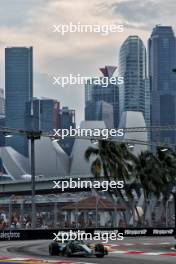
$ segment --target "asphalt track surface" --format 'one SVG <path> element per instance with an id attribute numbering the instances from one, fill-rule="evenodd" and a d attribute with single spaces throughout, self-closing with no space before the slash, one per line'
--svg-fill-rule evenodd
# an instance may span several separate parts
<path id="1" fill-rule="evenodd" d="M 150 238 L 124 238 L 124 240 L 120 242 L 109 242 L 109 248 L 111 252 L 106 256 L 102 259 L 92 258 L 80 258 L 74 257 L 70 258 L 66 258 L 58 256 L 55 257 L 49 256 L 48 250 L 48 246 L 51 241 L 46 240 L 24 241 L 0 241 L 0 259 L 3 259 L 3 257 L 14 258 L 25 258 L 34 259 L 29 261 L 27 260 L 0 260 L 0 263 L 33 263 L 31 264 L 43 263 L 80 264 L 91 264 L 95 263 L 114 264 L 132 264 L 171 263 L 176 263 L 176 253 L 173 249 L 175 242 L 172 237 L 161 237 L 159 238 L 154 237 Z M 39 262 L 36 260 L 41 260 Z"/>

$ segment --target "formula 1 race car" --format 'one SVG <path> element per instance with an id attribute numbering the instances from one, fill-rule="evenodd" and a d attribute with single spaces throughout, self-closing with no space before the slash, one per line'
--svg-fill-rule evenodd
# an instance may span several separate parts
<path id="1" fill-rule="evenodd" d="M 64 243 L 60 242 L 55 242 L 57 241 L 52 242 L 49 246 L 49 254 L 52 255 L 60 255 L 69 257 L 74 256 L 91 257 L 95 256 L 98 258 L 102 258 L 106 255 L 108 255 L 107 247 L 106 249 L 103 244 L 89 244 L 82 241 L 76 240 L 70 240 L 68 241 L 64 241 Z"/>

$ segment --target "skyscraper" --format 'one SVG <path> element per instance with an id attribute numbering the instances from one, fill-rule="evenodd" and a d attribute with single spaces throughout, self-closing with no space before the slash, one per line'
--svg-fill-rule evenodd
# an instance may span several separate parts
<path id="1" fill-rule="evenodd" d="M 149 73 L 151 85 L 151 126 L 159 126 L 176 125 L 176 76 L 173 72 L 173 70 L 176 66 L 176 39 L 172 27 L 168 26 L 156 26 L 153 31 L 149 40 Z M 176 143 L 176 133 L 173 131 L 153 131 L 151 134 L 152 141 L 159 141 L 163 143 Z"/>
<path id="2" fill-rule="evenodd" d="M 146 68 L 146 49 L 141 39 L 137 36 L 129 36 L 122 45 L 120 49 L 119 62 L 119 75 L 124 77 L 124 83 L 120 85 L 120 113 L 122 114 L 123 111 L 138 111 L 142 112 L 145 118 L 145 90 Z"/>
<path id="3" fill-rule="evenodd" d="M 1 87 L 0 89 L 0 115 L 3 115 L 4 117 L 5 113 L 5 104 L 4 91 Z"/>
<path id="4" fill-rule="evenodd" d="M 29 124 L 28 128 L 30 129 L 43 131 L 46 132 L 52 132 L 53 129 L 58 129 L 59 127 L 59 116 L 60 104 L 57 100 L 45 98 L 40 99 L 36 98 L 34 98 L 31 102 L 27 103 L 27 109 Z"/>
<path id="5" fill-rule="evenodd" d="M 151 102 L 150 98 L 151 96 L 150 86 L 150 82 L 149 78 L 146 78 L 145 81 L 145 114 L 144 116 L 147 127 L 149 127 L 151 124 L 150 120 Z"/>
<path id="6" fill-rule="evenodd" d="M 76 127 L 75 118 L 75 110 L 71 109 L 70 109 L 67 107 L 62 107 L 62 108 L 59 113 L 59 127 L 62 129 L 69 129 L 71 125 L 73 129 L 74 128 Z"/>
<path id="7" fill-rule="evenodd" d="M 107 87 L 100 84 L 95 84 L 92 82 L 87 82 L 85 86 L 85 110 L 86 112 L 88 110 L 87 106 L 91 103 L 96 103 L 100 101 L 103 101 L 108 103 L 112 105 L 113 107 L 113 118 L 114 122 L 113 127 L 117 128 L 119 123 L 119 86 L 116 84 L 112 83 L 108 83 Z M 102 78 L 105 77 L 109 79 L 112 77 L 116 69 L 116 67 L 112 66 L 104 66 L 106 67 L 100 69 L 103 74 Z M 88 114 L 89 113 L 85 113 L 85 119 Z M 93 114 L 92 119 L 92 120 L 96 120 L 95 119 Z M 91 118 L 89 114 L 89 120 L 91 120 Z"/>
<path id="8" fill-rule="evenodd" d="M 104 101 L 100 101 L 96 102 L 89 102 L 85 108 L 85 120 L 89 121 L 98 120 L 103 120 L 105 123 L 107 128 L 111 128 L 114 127 L 114 123 L 113 108 L 112 104 L 110 104 Z"/>
<path id="9" fill-rule="evenodd" d="M 6 127 L 13 128 L 18 128 L 25 129 L 27 124 L 26 123 L 27 119 L 26 118 L 26 103 L 32 100 L 33 92 L 33 50 L 31 46 L 30 48 L 24 47 L 13 47 L 5 49 L 5 101 L 6 123 Z M 26 156 L 28 155 L 28 139 L 24 136 L 14 136 L 7 140 L 6 144 L 11 146 L 17 151 Z"/>
<path id="10" fill-rule="evenodd" d="M 5 104 L 4 91 L 1 87 L 0 90 L 0 127 L 4 127 L 5 125 Z M 0 132 L 0 146 L 5 146 L 5 138 L 2 132 Z"/>
<path id="11" fill-rule="evenodd" d="M 70 127 L 75 128 L 76 128 L 75 117 L 75 110 L 71 109 L 70 109 L 67 107 L 62 107 L 62 108 L 59 113 L 59 128 L 64 129 L 69 129 Z M 74 138 L 66 137 L 65 139 L 59 140 L 59 144 L 68 155 L 70 155 L 72 150 L 73 145 L 75 140 Z"/>

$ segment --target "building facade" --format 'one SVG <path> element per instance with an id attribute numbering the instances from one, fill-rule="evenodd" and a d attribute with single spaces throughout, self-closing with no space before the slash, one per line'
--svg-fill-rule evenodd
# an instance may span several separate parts
<path id="1" fill-rule="evenodd" d="M 75 110 L 71 109 L 70 109 L 67 107 L 62 107 L 62 108 L 59 113 L 59 122 L 60 126 L 58 126 L 62 129 L 66 129 L 67 128 L 68 130 L 71 125 L 74 129 L 76 127 L 75 116 Z"/>
<path id="2" fill-rule="evenodd" d="M 168 26 L 156 26 L 153 31 L 149 40 L 149 73 L 151 89 L 151 126 L 159 126 L 176 125 L 176 75 L 173 71 L 174 68 L 176 68 L 176 39 L 172 27 Z M 151 131 L 151 137 L 152 141 L 164 143 L 176 143 L 176 135 L 175 131 Z"/>
<path id="3" fill-rule="evenodd" d="M 95 120 L 95 117 L 93 113 L 92 117 L 87 113 L 86 112 L 89 108 L 88 107 L 91 103 L 95 103 L 95 104 L 100 101 L 103 101 L 113 106 L 113 121 L 114 119 L 113 127 L 118 128 L 119 120 L 119 86 L 118 84 L 114 84 L 110 82 L 108 83 L 107 87 L 100 84 L 94 84 L 92 80 L 92 82 L 88 81 L 85 86 L 85 119 L 85 121 L 87 116 L 89 116 L 89 120 Z M 106 67 L 100 69 L 103 74 L 102 78 L 105 77 L 110 79 L 113 75 L 116 69 L 116 67 L 112 66 L 104 66 Z M 104 121 L 106 120 L 101 119 Z"/>
<path id="4" fill-rule="evenodd" d="M 146 78 L 145 81 L 145 114 L 144 116 L 147 128 L 148 126 L 149 128 L 151 124 L 150 119 L 151 103 L 151 95 L 150 86 L 150 82 L 149 78 Z"/>
<path id="5" fill-rule="evenodd" d="M 26 123 L 27 119 L 26 116 L 26 103 L 31 101 L 33 94 L 33 47 L 26 48 L 28 47 L 12 47 L 5 49 L 5 99 L 6 127 L 20 129 L 25 129 L 27 124 Z M 28 139 L 24 136 L 14 136 L 11 138 L 6 140 L 6 145 L 13 147 L 17 151 L 26 156 L 28 155 Z"/>
<path id="6" fill-rule="evenodd" d="M 107 128 L 111 128 L 114 127 L 114 121 L 113 110 L 113 106 L 110 104 L 104 101 L 98 101 L 96 102 L 88 102 L 86 107 L 85 108 L 85 120 L 89 121 L 93 121 L 97 120 L 101 121 L 102 119 L 105 123 Z"/>
<path id="7" fill-rule="evenodd" d="M 142 112 L 145 118 L 146 115 L 145 112 L 145 90 L 146 68 L 146 49 L 141 39 L 137 36 L 129 36 L 124 42 L 120 48 L 119 61 L 119 74 L 124 77 L 124 83 L 120 87 L 120 114 L 125 111 L 135 111 Z"/>
<path id="8" fill-rule="evenodd" d="M 60 109 L 59 116 L 59 128 L 62 129 L 69 129 L 70 127 L 75 128 L 76 128 L 75 114 L 75 110 L 71 109 L 70 109 L 67 107 L 62 107 L 62 109 Z M 59 141 L 59 144 L 68 155 L 70 155 L 72 150 L 72 149 L 75 139 L 73 138 L 66 137 L 66 138 Z"/>
<path id="9" fill-rule="evenodd" d="M 5 102 L 4 91 L 1 87 L 0 90 L 0 115 L 6 116 L 5 115 Z"/>
<path id="10" fill-rule="evenodd" d="M 57 100 L 45 98 L 41 99 L 35 98 L 33 98 L 33 100 L 27 104 L 27 109 L 29 121 L 29 129 L 42 131 L 45 132 L 52 132 L 54 128 L 55 129 L 59 129 L 59 118 L 60 104 Z"/>

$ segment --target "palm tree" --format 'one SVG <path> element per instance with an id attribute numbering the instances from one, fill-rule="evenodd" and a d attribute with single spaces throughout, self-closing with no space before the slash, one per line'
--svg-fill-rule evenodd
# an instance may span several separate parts
<path id="1" fill-rule="evenodd" d="M 148 151 L 143 152 L 136 158 L 135 165 L 135 181 L 142 187 L 145 201 L 145 206 L 150 195 L 155 195 L 158 199 L 162 194 L 164 198 L 164 202 L 168 201 L 167 200 L 174 182 L 175 182 L 176 173 L 176 155 L 173 150 L 169 150 L 166 152 L 162 151 L 163 147 L 158 147 L 156 151 L 156 155 Z M 146 205 L 144 208 L 144 219 L 145 217 Z"/>
<path id="2" fill-rule="evenodd" d="M 96 177 L 100 177 L 103 169 L 103 171 L 104 177 L 108 179 L 109 177 L 110 165 L 109 146 L 109 142 L 104 140 L 100 140 L 99 142 L 98 140 L 98 147 L 90 147 L 86 150 L 85 154 L 85 158 L 88 162 L 92 156 L 96 157 L 96 159 L 92 162 L 91 166 L 91 170 L 92 174 Z"/>
<path id="3" fill-rule="evenodd" d="M 121 180 L 124 182 L 124 188 L 125 194 L 128 198 L 128 202 L 125 201 L 122 193 L 121 190 L 117 190 L 117 196 L 119 196 L 120 194 L 121 199 L 125 205 L 126 205 L 133 216 L 134 218 L 134 212 L 135 210 L 137 217 L 138 215 L 138 221 L 137 225 L 141 223 L 141 221 L 138 210 L 135 203 L 134 202 L 134 197 L 132 192 L 134 188 L 134 181 L 133 177 L 134 163 L 136 159 L 135 157 L 129 149 L 128 145 L 123 143 L 117 144 L 113 144 L 115 143 L 111 142 L 111 151 L 110 155 L 111 155 L 113 161 L 111 165 L 111 173 L 110 178 L 118 181 Z"/>
<path id="4" fill-rule="evenodd" d="M 142 187 L 144 198 L 144 213 L 143 220 L 145 220 L 146 207 L 147 201 L 152 192 L 153 193 L 158 197 L 160 194 L 159 185 L 158 181 L 160 181 L 160 169 L 158 165 L 158 161 L 152 153 L 148 151 L 144 151 L 146 152 L 141 152 L 137 158 L 136 156 L 135 164 L 134 177 L 134 181 L 136 184 L 136 186 L 138 186 Z M 158 182 L 157 183 L 157 184 L 154 183 Z"/>
<path id="5" fill-rule="evenodd" d="M 102 170 L 103 172 L 103 176 L 108 179 L 111 179 L 122 180 L 125 182 L 131 178 L 131 174 L 133 169 L 133 165 L 132 163 L 134 159 L 133 155 L 129 150 L 126 144 L 122 143 L 115 143 L 111 141 L 101 140 L 98 141 L 98 146 L 96 147 L 90 147 L 86 150 L 85 155 L 86 160 L 89 161 L 91 156 L 95 156 L 96 158 L 92 163 L 91 167 L 91 171 L 94 176 L 99 177 L 101 176 Z"/>
<path id="6" fill-rule="evenodd" d="M 103 172 L 103 177 L 109 181 L 113 179 L 116 180 L 122 181 L 126 184 L 127 181 L 129 181 L 132 174 L 133 167 L 132 163 L 133 159 L 133 155 L 130 152 L 127 146 L 123 143 L 115 143 L 111 141 L 99 140 L 98 142 L 98 146 L 96 147 L 90 147 L 86 150 L 85 155 L 86 160 L 89 161 L 91 156 L 95 156 L 95 158 L 92 163 L 91 166 L 91 170 L 92 174 L 96 177 L 101 177 Z M 120 189 L 116 189 L 116 197 L 120 195 L 121 199 L 125 205 L 126 207 L 126 205 L 131 209 L 128 205 L 124 199 L 124 197 Z M 126 218 L 124 214 L 125 223 L 126 222 Z M 112 193 L 109 191 L 111 195 L 112 198 Z"/>
<path id="7" fill-rule="evenodd" d="M 147 199 L 150 194 L 150 193 L 154 193 L 157 196 L 159 196 L 161 192 L 160 187 L 161 187 L 163 182 L 162 181 L 161 173 L 160 164 L 157 158 L 151 152 L 147 151 L 143 152 L 141 152 L 139 156 L 136 158 L 135 167 L 135 178 L 139 184 L 143 187 L 144 195 L 145 198 Z"/>
<path id="8" fill-rule="evenodd" d="M 110 148 L 111 164 L 110 169 L 111 167 L 111 173 L 110 178 L 116 180 L 120 180 L 124 181 L 125 185 L 131 178 L 133 169 L 133 163 L 135 159 L 133 154 L 129 151 L 128 145 L 123 143 L 116 143 L 110 142 L 109 144 Z"/>
<path id="9" fill-rule="evenodd" d="M 156 153 L 157 157 L 160 162 L 161 169 L 162 173 L 162 176 L 164 187 L 162 191 L 163 198 L 163 202 L 165 209 L 167 205 L 167 202 L 174 187 L 176 183 L 176 153 L 173 149 L 169 148 L 165 148 L 165 151 L 163 151 L 163 147 L 158 147 Z M 165 214 L 165 218 L 167 217 Z M 166 215 L 166 210 L 165 213 Z"/>
<path id="10" fill-rule="evenodd" d="M 104 176 L 108 180 L 120 180 L 124 181 L 125 185 L 124 189 L 129 201 L 131 201 L 130 207 L 126 202 L 122 193 L 121 190 L 117 189 L 116 196 L 120 197 L 124 204 L 128 206 L 130 212 L 131 210 L 133 198 L 132 191 L 134 189 L 140 194 L 140 186 L 142 187 L 144 195 L 145 202 L 145 206 L 148 198 L 153 195 L 159 198 L 162 194 L 166 201 L 176 180 L 176 153 L 171 149 L 167 149 L 167 151 L 162 151 L 163 147 L 158 147 L 155 155 L 149 151 L 141 152 L 139 156 L 135 157 L 129 150 L 126 144 L 122 143 L 115 143 L 111 141 L 99 140 L 97 147 L 90 147 L 86 150 L 85 155 L 86 160 L 89 161 L 92 156 L 96 157 L 91 164 L 91 170 L 92 174 L 96 177 Z M 135 205 L 136 214 L 137 213 L 139 222 L 141 222 L 136 206 Z M 144 220 L 145 218 L 146 205 L 144 208 Z M 111 196 L 111 198 L 113 193 L 109 192 Z"/>
<path id="11" fill-rule="evenodd" d="M 165 149 L 165 151 L 163 151 L 163 147 L 158 147 L 156 153 L 156 155 L 159 161 L 162 168 L 163 176 L 163 180 L 165 183 L 165 185 L 167 188 L 169 184 L 169 187 L 173 187 L 174 184 L 175 186 L 176 174 L 176 153 L 173 149 L 169 148 Z"/>

